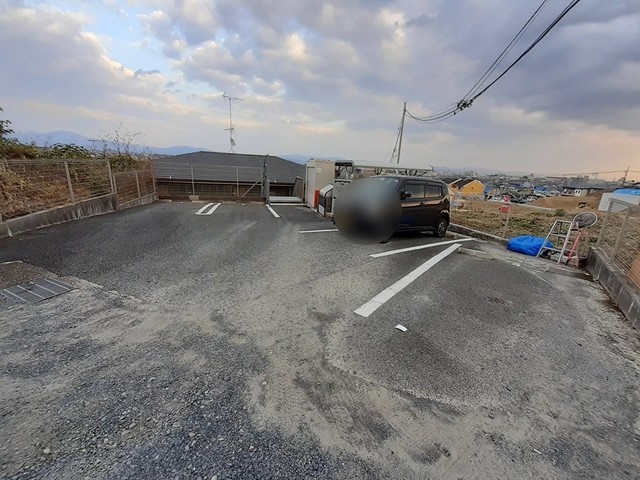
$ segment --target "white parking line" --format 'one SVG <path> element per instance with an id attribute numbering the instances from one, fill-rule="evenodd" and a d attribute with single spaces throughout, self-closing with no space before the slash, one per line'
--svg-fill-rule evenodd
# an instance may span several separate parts
<path id="1" fill-rule="evenodd" d="M 195 215 L 212 215 L 215 211 L 221 204 L 219 203 L 215 204 L 211 203 L 206 205 L 195 213 Z M 211 206 L 210 210 L 209 210 L 205 212 L 205 210 Z"/>
<path id="2" fill-rule="evenodd" d="M 323 229 L 311 230 L 299 231 L 300 234 L 313 233 L 332 232 L 336 232 L 339 230 L 336 228 L 332 229 Z"/>
<path id="3" fill-rule="evenodd" d="M 196 215 L 200 215 L 201 214 L 207 209 L 213 205 L 215 204 L 211 203 L 208 203 L 196 212 L 195 213 Z"/>
<path id="4" fill-rule="evenodd" d="M 436 255 L 380 293 L 354 311 L 358 315 L 367 318 L 380 307 L 390 299 L 418 278 L 432 267 L 459 248 L 461 245 L 457 243 Z"/>
<path id="5" fill-rule="evenodd" d="M 273 215 L 274 217 L 279 218 L 280 218 L 280 215 L 276 212 L 275 211 L 271 206 L 267 204 L 268 205 L 266 205 L 269 210 Z"/>
<path id="6" fill-rule="evenodd" d="M 378 258 L 396 254 L 401 253 L 434 247 L 456 243 L 475 240 L 476 239 L 470 238 L 462 239 L 432 243 L 428 244 L 410 247 L 394 250 L 386 251 L 369 255 L 373 258 Z"/>

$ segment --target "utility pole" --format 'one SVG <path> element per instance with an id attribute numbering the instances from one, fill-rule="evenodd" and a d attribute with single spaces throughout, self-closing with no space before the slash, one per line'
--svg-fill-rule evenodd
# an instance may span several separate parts
<path id="1" fill-rule="evenodd" d="M 405 100 L 403 107 L 403 112 L 401 122 L 399 137 L 398 153 L 397 158 L 397 164 L 401 163 L 400 162 L 400 159 L 402 143 L 404 124 L 406 113 L 406 102 Z"/>
<path id="2" fill-rule="evenodd" d="M 234 129 L 232 121 L 232 101 L 237 100 L 243 101 L 245 99 L 234 97 L 227 95 L 225 91 L 222 98 L 229 101 L 229 128 L 223 130 L 229 131 L 230 137 L 230 153 L 235 153 L 234 148 L 236 144 L 233 138 Z"/>
<path id="3" fill-rule="evenodd" d="M 399 163 L 400 159 L 402 140 L 404 125 L 405 117 L 407 112 L 406 107 L 406 102 L 404 102 L 403 111 L 401 121 L 393 151 L 391 156 L 390 163 L 393 163 L 394 158 L 396 158 L 396 163 Z"/>
<path id="4" fill-rule="evenodd" d="M 627 179 L 630 168 L 631 167 L 627 167 L 626 171 L 625 169 L 625 174 L 623 178 L 622 186 L 625 186 Z"/>

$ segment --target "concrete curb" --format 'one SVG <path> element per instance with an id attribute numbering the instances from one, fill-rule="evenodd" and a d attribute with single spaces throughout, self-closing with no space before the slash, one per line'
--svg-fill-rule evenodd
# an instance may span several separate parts
<path id="1" fill-rule="evenodd" d="M 491 234 L 452 223 L 449 227 L 450 231 L 486 240 L 499 243 L 506 245 L 508 242 L 508 240 Z"/>
<path id="2" fill-rule="evenodd" d="M 459 247 L 457 250 L 458 253 L 468 255 L 474 258 L 485 260 L 491 260 L 495 258 L 489 253 L 484 251 L 467 248 L 463 247 Z"/>
<path id="3" fill-rule="evenodd" d="M 595 280 L 599 282 L 609 294 L 613 301 L 623 313 L 630 322 L 633 328 L 637 329 L 640 325 L 640 292 L 637 286 L 629 281 L 625 273 L 598 248 L 591 248 L 589 254 L 587 268 Z"/>

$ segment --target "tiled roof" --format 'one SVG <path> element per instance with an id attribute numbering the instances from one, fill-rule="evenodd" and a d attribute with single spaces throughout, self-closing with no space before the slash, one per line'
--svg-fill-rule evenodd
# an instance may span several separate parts
<path id="1" fill-rule="evenodd" d="M 164 179 L 191 179 L 191 169 L 193 165 L 193 175 L 196 180 L 235 182 L 237 180 L 243 182 L 254 182 L 261 178 L 263 165 L 266 161 L 268 175 L 271 182 L 289 184 L 294 184 L 296 177 L 305 177 L 305 166 L 284 159 L 276 156 L 215 152 L 198 152 L 161 158 L 153 161 L 157 178 Z"/>
<path id="2" fill-rule="evenodd" d="M 447 184 L 450 185 L 454 183 L 459 180 L 460 180 L 460 177 L 447 177 L 440 179 Z"/>

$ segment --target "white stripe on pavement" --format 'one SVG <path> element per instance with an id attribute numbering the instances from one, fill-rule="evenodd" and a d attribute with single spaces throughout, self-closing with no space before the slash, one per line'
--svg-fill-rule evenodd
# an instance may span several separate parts
<path id="1" fill-rule="evenodd" d="M 299 231 L 300 234 L 313 233 L 331 232 L 335 232 L 339 230 L 336 228 L 333 229 L 323 229 L 311 230 Z"/>
<path id="2" fill-rule="evenodd" d="M 459 248 L 461 245 L 456 243 L 433 257 L 380 293 L 354 311 L 358 315 L 367 318 L 380 307 L 390 299 L 418 278 L 432 267 Z"/>
<path id="3" fill-rule="evenodd" d="M 213 203 L 208 203 L 196 212 L 195 213 L 196 215 L 200 215 L 201 214 L 207 209 L 213 205 Z"/>
<path id="4" fill-rule="evenodd" d="M 268 204 L 266 205 L 269 210 L 273 215 L 274 217 L 279 218 L 280 218 L 279 214 L 273 210 L 273 208 L 269 205 Z"/>
<path id="5" fill-rule="evenodd" d="M 401 253 L 434 247 L 456 243 L 475 240 L 476 239 L 470 238 L 465 238 L 463 239 L 453 240 L 449 241 L 445 241 L 433 243 L 400 249 L 387 251 L 369 255 L 373 258 L 378 258 L 396 254 Z"/>
<path id="6" fill-rule="evenodd" d="M 221 204 L 219 203 L 217 203 L 208 211 L 203 214 L 205 215 L 212 215 Z"/>
<path id="7" fill-rule="evenodd" d="M 199 215 L 212 215 L 215 211 L 221 204 L 220 203 L 214 204 L 212 203 L 207 205 L 194 214 Z M 209 210 L 205 212 L 204 210 L 211 206 L 210 210 Z"/>

